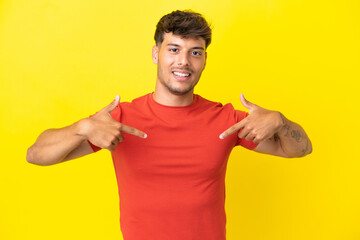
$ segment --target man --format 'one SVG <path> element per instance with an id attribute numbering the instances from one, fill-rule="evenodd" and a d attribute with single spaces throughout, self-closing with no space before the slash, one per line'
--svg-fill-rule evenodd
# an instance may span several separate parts
<path id="1" fill-rule="evenodd" d="M 142 240 L 146 239 L 167 240 L 188 240 L 192 239 L 217 240 L 226 239 L 225 191 L 225 175 L 228 158 L 233 147 L 237 145 L 262 153 L 285 157 L 302 157 L 312 152 L 311 142 L 302 128 L 297 124 L 286 119 L 281 113 L 264 109 L 247 101 L 241 94 L 241 102 L 251 113 L 234 110 L 231 104 L 223 105 L 205 99 L 197 95 L 193 91 L 205 67 L 207 56 L 206 49 L 211 41 L 211 30 L 205 20 L 200 14 L 189 11 L 175 11 L 162 17 L 157 25 L 155 36 L 156 45 L 152 50 L 152 59 L 158 66 L 155 92 L 138 98 L 129 103 L 119 103 L 119 96 L 110 104 L 89 118 L 83 119 L 67 127 L 47 130 L 41 134 L 34 144 L 28 149 L 27 162 L 39 165 L 51 165 L 86 155 L 102 149 L 111 150 L 118 184 L 120 200 L 120 220 L 122 233 L 125 240 Z"/>

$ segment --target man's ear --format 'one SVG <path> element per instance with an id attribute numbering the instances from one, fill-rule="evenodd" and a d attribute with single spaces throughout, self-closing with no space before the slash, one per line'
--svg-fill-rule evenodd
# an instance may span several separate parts
<path id="1" fill-rule="evenodd" d="M 156 45 L 152 47 L 152 59 L 155 64 L 158 64 L 158 56 L 159 50 L 158 45 L 157 47 Z"/>
<path id="2" fill-rule="evenodd" d="M 207 52 L 205 52 L 205 60 L 203 70 L 205 69 L 207 58 Z"/>

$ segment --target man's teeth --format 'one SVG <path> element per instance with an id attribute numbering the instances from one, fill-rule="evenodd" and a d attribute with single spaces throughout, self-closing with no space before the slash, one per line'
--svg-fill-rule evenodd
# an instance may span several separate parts
<path id="1" fill-rule="evenodd" d="M 176 75 L 182 77 L 187 77 L 191 74 L 188 74 L 177 72 L 172 72 Z"/>

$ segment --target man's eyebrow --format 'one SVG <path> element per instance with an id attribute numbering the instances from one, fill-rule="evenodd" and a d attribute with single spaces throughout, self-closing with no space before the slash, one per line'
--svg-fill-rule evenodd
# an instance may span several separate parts
<path id="1" fill-rule="evenodd" d="M 170 43 L 166 45 L 169 46 L 182 47 L 179 45 L 174 43 Z M 206 50 L 202 47 L 194 47 L 192 48 L 190 49 L 197 49 Z"/>
<path id="2" fill-rule="evenodd" d="M 167 44 L 167 46 L 173 46 L 180 47 L 180 45 L 172 43 L 168 43 L 170 44 Z"/>

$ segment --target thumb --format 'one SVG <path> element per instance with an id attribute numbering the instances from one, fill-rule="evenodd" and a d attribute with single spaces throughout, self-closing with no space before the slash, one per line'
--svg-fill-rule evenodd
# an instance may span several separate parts
<path id="1" fill-rule="evenodd" d="M 255 109 L 256 105 L 252 103 L 245 99 L 244 95 L 241 92 L 240 98 L 242 105 L 250 111 L 251 114 Z"/>
<path id="2" fill-rule="evenodd" d="M 109 113 L 111 113 L 118 105 L 120 100 L 120 96 L 118 95 L 117 94 L 115 98 L 107 107 L 106 105 L 105 110 Z"/>

